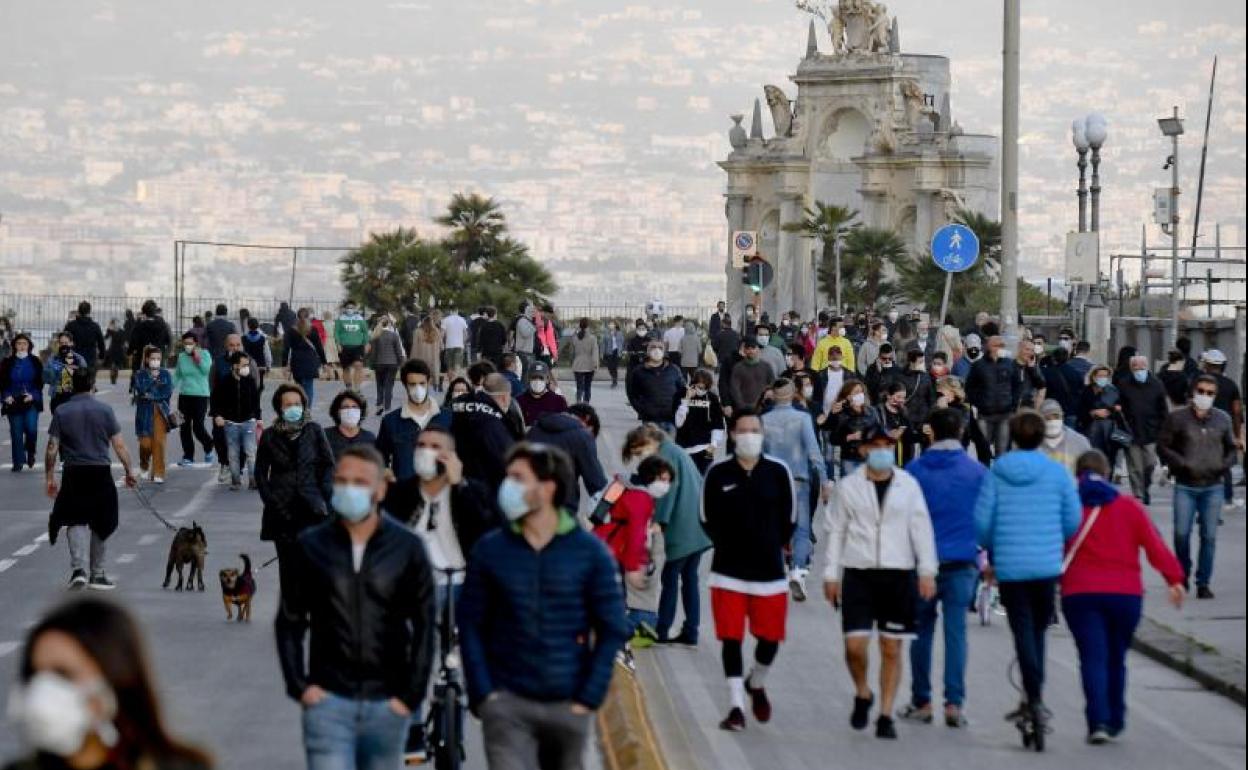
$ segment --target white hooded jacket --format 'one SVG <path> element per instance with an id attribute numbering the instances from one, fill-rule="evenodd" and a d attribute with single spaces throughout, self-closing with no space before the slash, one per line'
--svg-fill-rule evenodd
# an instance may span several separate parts
<path id="1" fill-rule="evenodd" d="M 922 489 L 912 475 L 896 467 L 880 508 L 874 481 L 868 479 L 864 465 L 838 483 L 828 505 L 825 524 L 827 535 L 824 581 L 840 581 L 842 568 L 916 570 L 923 576 L 936 576 L 939 567 L 933 529 Z M 975 501 L 967 501 L 969 507 Z"/>

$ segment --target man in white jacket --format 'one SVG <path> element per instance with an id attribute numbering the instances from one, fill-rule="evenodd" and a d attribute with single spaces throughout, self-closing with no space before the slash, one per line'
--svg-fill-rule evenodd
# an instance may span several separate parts
<path id="1" fill-rule="evenodd" d="M 825 596 L 841 612 L 847 665 L 856 689 L 850 726 L 859 731 L 867 726 L 874 698 L 867 681 L 870 636 L 877 630 L 881 656 L 880 687 L 881 703 L 875 731 L 878 738 L 896 739 L 892 712 L 901 672 L 902 641 L 915 637 L 917 594 L 928 601 L 935 596 L 938 562 L 934 534 L 922 489 L 912 476 L 894 465 L 895 438 L 877 427 L 866 436 L 860 448 L 867 462 L 840 482 L 828 511 L 825 580 Z"/>

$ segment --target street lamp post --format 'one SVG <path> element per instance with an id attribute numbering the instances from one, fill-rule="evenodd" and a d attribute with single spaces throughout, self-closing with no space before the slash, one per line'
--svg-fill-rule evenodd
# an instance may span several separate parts
<path id="1" fill-rule="evenodd" d="M 1091 209 L 1090 229 L 1094 232 L 1099 232 L 1099 208 L 1101 187 L 1099 178 L 1100 150 L 1107 138 L 1107 126 L 1105 118 L 1097 113 L 1091 113 L 1085 119 L 1085 136 L 1091 149 L 1091 163 L 1092 171 L 1090 191 Z"/>
<path id="2" fill-rule="evenodd" d="M 1092 354 L 1100 360 L 1105 360 L 1111 330 L 1109 312 L 1101 294 L 1099 262 L 1099 208 L 1101 187 L 1099 178 L 1100 150 L 1107 138 L 1107 124 L 1105 118 L 1096 112 L 1072 122 L 1072 139 L 1079 157 L 1077 164 L 1080 170 L 1079 187 L 1079 232 L 1089 232 L 1085 229 L 1086 202 L 1085 181 L 1086 155 L 1091 151 L 1092 174 L 1090 191 L 1091 205 L 1090 229 L 1097 241 L 1096 260 L 1092 284 L 1086 288 L 1083 323 L 1084 336 L 1093 346 Z"/>
<path id="3" fill-rule="evenodd" d="M 1077 166 L 1079 170 L 1079 177 L 1077 190 L 1078 208 L 1078 232 L 1082 233 L 1087 231 L 1087 190 L 1086 181 L 1087 157 L 1089 146 L 1086 136 L 1084 119 L 1076 119 L 1072 124 L 1072 140 L 1078 155 Z"/>
<path id="4" fill-rule="evenodd" d="M 1179 138 L 1184 132 L 1183 123 L 1178 114 L 1178 107 L 1174 105 L 1172 116 L 1158 119 L 1158 125 L 1163 135 L 1172 138 L 1172 151 L 1165 167 L 1171 169 L 1172 181 L 1170 192 L 1170 220 L 1168 233 L 1172 242 L 1172 277 L 1171 320 L 1167 349 L 1173 349 L 1179 335 L 1180 286 L 1179 275 L 1179 237 L 1178 233 L 1179 215 L 1178 210 L 1179 182 Z M 1167 229 L 1163 224 L 1163 233 Z"/>

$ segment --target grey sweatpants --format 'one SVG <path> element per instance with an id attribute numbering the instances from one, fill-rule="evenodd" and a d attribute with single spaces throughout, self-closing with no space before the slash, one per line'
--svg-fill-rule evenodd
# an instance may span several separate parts
<path id="1" fill-rule="evenodd" d="M 67 538 L 71 562 L 71 570 L 85 570 L 92 577 L 103 575 L 106 557 L 106 543 L 86 525 L 67 526 Z M 88 552 L 90 570 L 87 569 Z"/>
<path id="2" fill-rule="evenodd" d="M 530 700 L 506 691 L 500 692 L 479 707 L 479 713 L 483 724 L 484 746 L 490 770 L 532 770 L 540 766 L 544 770 L 582 770 L 587 740 L 592 727 L 591 714 L 573 714 L 570 701 L 544 702 Z"/>

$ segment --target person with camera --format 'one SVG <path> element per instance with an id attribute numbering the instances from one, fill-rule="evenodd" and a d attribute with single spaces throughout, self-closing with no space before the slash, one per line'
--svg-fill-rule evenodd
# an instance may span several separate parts
<path id="1" fill-rule="evenodd" d="M 86 359 L 74 350 L 74 338 L 67 330 L 57 334 L 54 355 L 50 357 L 46 366 L 42 370 L 43 381 L 49 388 L 49 411 L 54 414 L 60 405 L 70 400 L 74 393 L 72 383 L 74 375 L 77 371 L 90 371 Z"/>

